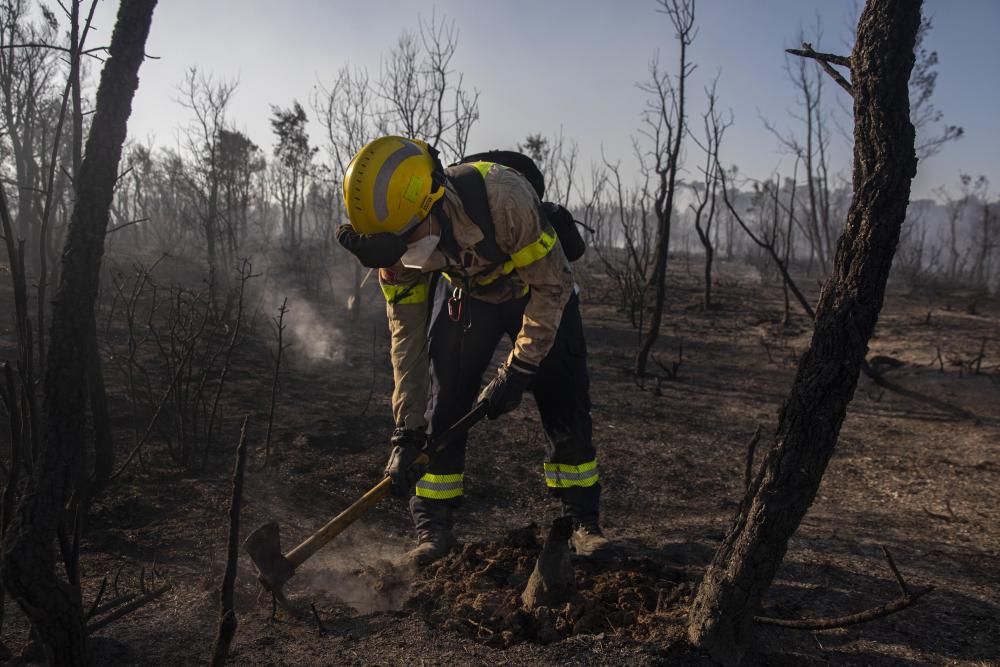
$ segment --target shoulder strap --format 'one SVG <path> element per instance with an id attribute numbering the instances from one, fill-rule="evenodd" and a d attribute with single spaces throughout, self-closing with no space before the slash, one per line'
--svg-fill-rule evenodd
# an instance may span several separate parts
<path id="1" fill-rule="evenodd" d="M 475 166 L 470 164 L 464 164 L 453 167 L 450 171 L 450 180 L 461 200 L 466 213 L 473 221 L 483 234 L 483 240 L 476 244 L 476 251 L 492 263 L 502 263 L 508 260 L 509 256 L 500 249 L 496 242 L 494 226 L 483 176 Z"/>

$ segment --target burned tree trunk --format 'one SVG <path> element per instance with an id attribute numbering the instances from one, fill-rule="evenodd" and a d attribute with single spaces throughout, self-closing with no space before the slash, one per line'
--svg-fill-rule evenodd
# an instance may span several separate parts
<path id="1" fill-rule="evenodd" d="M 109 212 L 133 96 L 138 84 L 137 71 L 144 57 L 144 48 L 156 0 L 132 0 L 121 3 L 109 51 L 110 56 L 102 71 L 95 114 L 77 184 L 77 195 L 64 249 L 60 285 L 54 301 L 45 388 L 46 434 L 28 490 L 16 512 L 4 540 L 3 583 L 28 617 L 45 648 L 50 664 L 81 665 L 87 662 L 84 621 L 79 588 L 56 575 L 54 541 L 67 514 L 66 505 L 80 479 L 87 394 L 88 344 L 93 331 L 94 308 Z M 67 571 L 74 572 L 76 565 L 67 561 Z M 63 553 L 65 560 L 74 555 Z"/>
<path id="2" fill-rule="evenodd" d="M 654 85 L 648 92 L 656 92 L 651 108 L 658 119 L 655 123 L 654 170 L 659 178 L 654 205 L 657 223 L 656 239 L 653 255 L 653 272 L 650 283 L 654 291 L 654 299 L 649 327 L 636 355 L 635 374 L 639 377 L 645 376 L 648 362 L 658 338 L 665 306 L 667 271 L 676 183 L 683 138 L 686 131 L 685 116 L 685 93 L 686 81 L 694 67 L 688 60 L 687 50 L 695 37 L 695 0 L 658 0 L 662 12 L 667 14 L 676 32 L 680 53 L 676 90 L 672 84 L 665 85 L 654 72 Z M 662 143 L 659 139 L 661 129 L 669 136 Z M 645 308 L 645 303 L 640 302 L 640 308 Z"/>
<path id="3" fill-rule="evenodd" d="M 775 440 L 742 503 L 732 527 L 705 574 L 687 622 L 690 642 L 708 651 L 717 662 L 737 664 L 749 643 L 752 620 L 786 552 L 787 544 L 813 500 L 836 443 L 884 297 L 885 288 L 908 201 L 911 181 L 915 173 L 914 129 L 909 118 L 908 80 L 914 61 L 914 43 L 920 20 L 920 0 L 869 0 L 858 23 L 857 40 L 851 58 L 855 124 L 853 177 L 854 197 L 837 249 L 834 271 L 823 290 L 818 307 L 812 344 L 802 358 L 790 395 L 780 415 Z"/>

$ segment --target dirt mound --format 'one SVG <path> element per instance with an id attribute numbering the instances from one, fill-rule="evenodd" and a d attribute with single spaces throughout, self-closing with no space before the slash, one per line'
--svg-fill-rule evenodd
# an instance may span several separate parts
<path id="1" fill-rule="evenodd" d="M 405 608 L 420 614 L 431 624 L 467 635 L 492 646 L 505 647 L 522 642 L 553 643 L 574 635 L 608 633 L 646 640 L 667 635 L 685 613 L 690 587 L 681 574 L 658 560 L 623 549 L 600 561 L 579 561 L 574 564 L 577 594 L 571 601 L 557 607 L 538 607 L 531 611 L 524 610 L 520 597 L 541 550 L 537 526 L 532 525 L 510 531 L 501 542 L 470 543 L 423 571 L 415 583 Z"/>

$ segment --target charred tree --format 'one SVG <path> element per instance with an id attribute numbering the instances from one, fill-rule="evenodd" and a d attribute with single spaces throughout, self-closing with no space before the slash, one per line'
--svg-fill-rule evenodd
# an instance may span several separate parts
<path id="1" fill-rule="evenodd" d="M 916 165 L 914 129 L 909 116 L 908 81 L 914 62 L 914 43 L 921 16 L 921 0 L 869 0 L 859 20 L 856 45 L 850 58 L 855 119 L 853 175 L 854 197 L 836 253 L 834 271 L 821 293 L 812 343 L 801 359 L 793 387 L 780 415 L 774 441 L 740 507 L 731 528 L 705 574 L 688 618 L 688 638 L 722 664 L 738 664 L 750 640 L 752 620 L 785 554 L 788 543 L 813 500 L 835 446 L 884 298 L 885 288 L 906 210 Z"/>
<path id="2" fill-rule="evenodd" d="M 66 528 L 67 517 L 75 513 L 66 509 L 79 478 L 85 433 L 89 339 L 93 331 L 94 312 L 106 229 L 128 120 L 156 0 L 132 0 L 121 4 L 97 94 L 96 111 L 78 177 L 77 195 L 63 253 L 60 283 L 53 306 L 45 390 L 46 434 L 27 493 L 16 510 L 4 540 L 3 583 L 29 618 L 52 665 L 86 665 L 86 633 L 79 588 L 56 575 L 55 537 L 73 530 Z M 75 580 L 75 564 L 66 562 L 70 580 Z"/>
<path id="3" fill-rule="evenodd" d="M 716 109 L 717 96 L 716 91 L 718 75 L 706 92 L 709 108 L 703 115 L 705 143 L 703 145 L 692 132 L 692 139 L 705 153 L 705 165 L 702 169 L 705 190 L 703 194 L 699 193 L 698 188 L 694 188 L 694 202 L 690 207 L 694 214 L 694 227 L 705 252 L 703 306 L 706 311 L 712 308 L 711 294 L 712 282 L 712 268 L 716 250 L 717 238 L 717 226 L 715 244 L 712 240 L 712 226 L 715 221 L 718 185 L 721 177 L 717 166 L 719 149 L 725 129 L 732 124 L 732 119 L 724 121 Z"/>
<path id="4" fill-rule="evenodd" d="M 668 78 L 660 77 L 654 66 L 651 86 L 644 88 L 652 97 L 647 124 L 654 144 L 653 155 L 658 182 L 654 204 L 657 222 L 656 241 L 654 247 L 651 283 L 654 291 L 654 301 L 648 330 L 636 356 L 635 374 L 640 377 L 645 376 L 649 358 L 659 335 L 666 295 L 666 279 L 676 183 L 683 137 L 685 133 L 685 83 L 694 67 L 688 60 L 687 48 L 695 37 L 695 0 L 659 0 L 662 12 L 667 14 L 675 30 L 679 46 L 679 65 L 676 88 Z"/>

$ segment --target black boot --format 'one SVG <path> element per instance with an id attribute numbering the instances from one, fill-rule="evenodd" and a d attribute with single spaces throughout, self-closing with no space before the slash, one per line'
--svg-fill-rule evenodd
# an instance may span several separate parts
<path id="1" fill-rule="evenodd" d="M 562 490 L 561 497 L 564 515 L 573 518 L 574 529 L 570 539 L 570 543 L 578 557 L 603 557 L 611 554 L 611 542 L 604 536 L 599 524 L 599 501 L 600 489 L 599 484 L 589 487 L 572 487 Z"/>
<path id="2" fill-rule="evenodd" d="M 418 545 L 406 554 L 405 559 L 419 567 L 425 566 L 445 556 L 455 542 L 452 534 L 453 522 L 453 507 L 446 501 L 434 500 L 413 496 L 410 501 L 410 509 L 417 535 Z"/>

